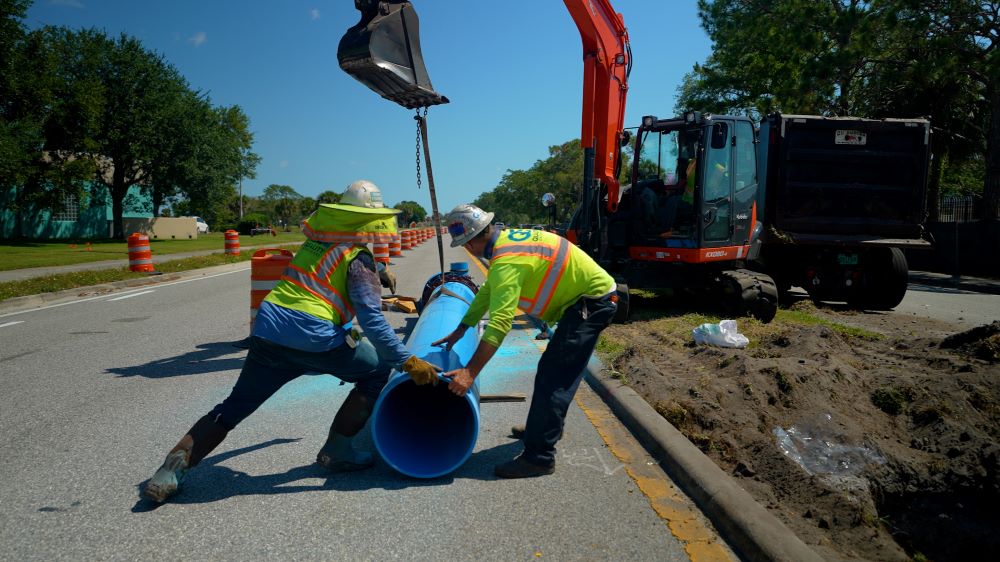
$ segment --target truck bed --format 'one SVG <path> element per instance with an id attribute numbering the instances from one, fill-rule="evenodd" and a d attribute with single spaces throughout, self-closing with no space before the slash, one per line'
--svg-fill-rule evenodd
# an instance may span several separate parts
<path id="1" fill-rule="evenodd" d="M 835 238 L 839 235 L 868 238 L 921 239 L 926 212 L 926 188 L 930 148 L 930 123 L 924 119 L 894 119 L 878 120 L 777 114 L 769 116 L 761 123 L 759 152 L 761 181 L 766 186 L 764 202 L 766 221 L 779 232 L 791 238 Z"/>

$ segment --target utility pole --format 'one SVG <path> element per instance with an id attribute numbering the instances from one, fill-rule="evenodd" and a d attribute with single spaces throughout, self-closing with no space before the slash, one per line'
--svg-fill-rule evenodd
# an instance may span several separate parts
<path id="1" fill-rule="evenodd" d="M 242 182 L 243 178 L 241 174 L 239 185 L 239 218 L 242 219 L 243 217 L 243 203 L 242 186 Z"/>

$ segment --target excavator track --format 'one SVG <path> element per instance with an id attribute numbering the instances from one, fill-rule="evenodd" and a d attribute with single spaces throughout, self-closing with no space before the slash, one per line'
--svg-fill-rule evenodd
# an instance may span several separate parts
<path id="1" fill-rule="evenodd" d="M 776 314 L 778 306 L 778 291 L 774 280 L 766 274 L 744 269 L 722 271 L 719 275 L 719 280 L 727 309 L 737 316 L 749 315 L 765 323 L 770 322 Z"/>

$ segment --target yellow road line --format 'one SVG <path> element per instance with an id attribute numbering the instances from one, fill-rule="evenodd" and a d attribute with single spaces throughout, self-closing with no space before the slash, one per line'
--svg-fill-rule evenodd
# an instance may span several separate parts
<path id="1" fill-rule="evenodd" d="M 587 387 L 580 386 L 575 400 L 611 451 L 625 466 L 628 474 L 647 498 L 652 508 L 665 523 L 673 536 L 682 543 L 690 559 L 695 562 L 734 561 L 735 557 L 688 498 L 680 491 L 652 458 L 595 393 Z M 485 277 L 488 270 L 479 259 L 466 249 L 467 253 Z M 539 341 L 533 342 L 543 352 L 545 348 Z"/>
<path id="2" fill-rule="evenodd" d="M 715 562 L 737 560 L 732 552 L 720 539 L 718 534 L 689 498 L 680 491 L 657 463 L 614 415 L 606 404 L 587 385 L 581 385 L 574 400 L 595 428 L 612 453 L 625 467 L 627 473 L 646 497 L 654 511 L 666 524 L 672 535 L 684 545 L 685 551 L 693 562 Z M 535 341 L 536 347 L 544 349 L 540 342 Z"/>
<path id="3" fill-rule="evenodd" d="M 468 249 L 463 246 L 463 248 L 477 266 L 484 276 L 487 276 L 487 269 L 479 258 L 473 255 Z"/>

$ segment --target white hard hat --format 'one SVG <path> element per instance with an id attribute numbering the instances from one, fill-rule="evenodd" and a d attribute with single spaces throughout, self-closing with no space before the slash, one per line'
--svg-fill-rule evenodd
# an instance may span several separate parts
<path id="1" fill-rule="evenodd" d="M 379 209 L 384 208 L 384 205 L 380 189 L 372 182 L 368 180 L 363 179 L 352 182 L 341 197 L 340 204 L 373 209 Z"/>
<path id="2" fill-rule="evenodd" d="M 494 217 L 494 213 L 485 211 L 471 204 L 462 204 L 455 207 L 446 217 L 447 226 L 452 238 L 451 247 L 456 247 L 464 244 L 475 237 L 491 223 Z"/>

